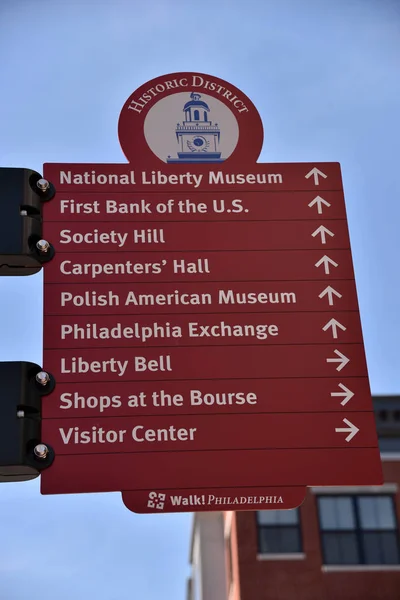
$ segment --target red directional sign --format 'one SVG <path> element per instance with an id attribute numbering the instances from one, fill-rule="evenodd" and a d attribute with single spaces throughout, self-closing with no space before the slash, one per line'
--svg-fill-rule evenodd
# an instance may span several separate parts
<path id="1" fill-rule="evenodd" d="M 278 345 L 330 343 L 335 338 L 344 343 L 362 343 L 362 332 L 358 312 L 335 313 L 335 317 L 330 318 L 326 313 L 306 312 L 300 321 L 297 313 L 286 312 L 273 315 L 260 313 L 247 314 L 201 315 L 159 315 L 155 321 L 154 315 L 141 315 L 140 321 L 131 316 L 110 315 L 99 318 L 84 316 L 65 317 L 67 316 L 47 317 L 48 328 L 45 332 L 45 344 L 47 348 L 120 348 L 124 347 L 135 348 L 172 345 L 176 346 L 242 345 Z M 58 338 L 54 335 L 58 331 Z"/>
<path id="2" fill-rule="evenodd" d="M 249 345 L 245 347 L 229 346 L 194 346 L 189 351 L 187 347 L 151 348 L 135 348 L 127 352 L 127 348 L 96 348 L 55 350 L 50 348 L 46 355 L 46 364 L 49 370 L 57 373 L 57 382 L 75 382 L 132 381 L 153 381 L 199 379 L 270 378 L 309 377 L 331 377 L 340 372 L 341 376 L 366 376 L 366 364 L 362 344 L 339 344 L 324 345 L 314 344 L 305 346 L 301 344 L 268 346 Z"/>
<path id="3" fill-rule="evenodd" d="M 134 287 L 128 283 L 114 283 L 60 284 L 51 284 L 51 293 L 46 296 L 46 315 L 109 315 L 118 313 L 118 315 L 205 313 L 293 312 L 294 307 L 296 313 L 305 311 L 328 312 L 345 310 L 358 311 L 356 288 L 353 280 L 326 281 L 316 281 L 272 281 L 252 282 L 250 287 L 248 282 L 223 282 L 135 283 Z"/>
<path id="4" fill-rule="evenodd" d="M 354 438 L 352 447 L 368 447 L 375 442 L 373 413 L 358 413 L 355 419 L 358 425 L 342 418 L 336 413 L 301 414 L 301 423 L 297 413 L 273 414 L 239 414 L 175 415 L 172 421 L 170 416 L 128 417 L 108 417 L 103 419 L 100 426 L 98 418 L 64 419 L 61 428 L 58 420 L 46 420 L 45 431 L 46 439 L 58 455 L 67 454 L 80 454 L 84 444 L 86 453 L 95 454 L 130 452 L 175 452 L 186 451 L 296 448 L 346 447 L 347 443 Z"/>
<path id="5" fill-rule="evenodd" d="M 77 383 L 57 382 L 57 395 L 46 405 L 46 415 L 47 419 L 94 417 L 110 417 L 151 416 L 188 414 L 192 415 L 214 413 L 224 414 L 255 413 L 343 412 L 344 407 L 352 412 L 368 411 L 370 406 L 368 379 L 364 377 L 351 377 L 347 376 L 343 377 L 253 379 L 250 387 L 247 379 L 231 379 L 228 386 L 225 380 L 200 380 L 180 381 L 178 394 L 175 380 L 159 382 L 142 381 L 138 382 L 128 381 L 118 382 L 117 394 L 115 382 L 103 382 L 96 390 L 93 381 Z M 300 386 L 302 392 L 301 403 L 298 396 Z"/>
<path id="6" fill-rule="evenodd" d="M 44 237 L 49 232 L 60 251 L 66 253 L 97 252 L 146 251 L 192 251 L 285 250 L 320 249 L 324 247 L 337 249 L 350 248 L 346 221 L 338 221 L 318 224 L 313 221 L 257 221 L 255 222 L 207 222 L 207 235 L 204 234 L 204 224 L 200 222 L 167 223 L 150 228 L 148 222 L 136 222 L 132 224 L 113 224 L 103 223 L 90 227 L 85 223 L 50 223 L 44 227 Z"/>
<path id="7" fill-rule="evenodd" d="M 226 190 L 212 194 L 208 190 L 201 193 L 184 194 L 174 189 L 170 195 L 164 192 L 156 193 L 142 189 L 145 195 L 137 192 L 134 186 L 116 193 L 113 188 L 108 195 L 101 188 L 89 192 L 82 192 L 74 185 L 67 185 L 67 189 L 73 191 L 61 191 L 58 202 L 46 205 L 46 223 L 52 222 L 97 223 L 132 222 L 141 221 L 161 223 L 187 221 L 237 221 L 240 215 L 240 221 L 299 220 L 317 220 L 321 221 L 346 219 L 345 205 L 340 180 L 336 185 L 330 180 L 328 189 L 318 192 L 318 186 L 310 186 L 309 191 L 284 192 L 276 191 L 272 194 L 268 194 L 264 186 L 262 191 L 256 192 L 238 188 L 237 193 Z M 49 164 L 45 165 L 47 176 L 60 182 L 60 174 L 65 166 L 68 170 L 72 165 L 58 165 Z M 298 166 L 294 164 L 291 168 L 291 178 L 292 170 Z M 110 164 L 103 167 L 110 170 Z M 282 180 L 281 189 L 284 184 Z"/>
<path id="8" fill-rule="evenodd" d="M 241 91 L 221 80 L 201 74 L 183 73 L 162 77 L 144 85 L 127 100 L 120 115 L 119 136 L 128 164 L 45 164 L 44 175 L 56 187 L 56 196 L 44 206 L 44 238 L 50 242 L 55 254 L 45 265 L 44 369 L 52 375 L 56 389 L 43 398 L 43 442 L 51 446 L 57 459 L 42 475 L 42 494 L 122 490 L 124 504 L 138 513 L 228 509 L 293 508 L 304 500 L 306 485 L 379 485 L 382 476 L 356 290 L 339 163 L 257 164 L 262 142 L 262 125 L 255 107 Z"/>
<path id="9" fill-rule="evenodd" d="M 124 504 L 131 510 L 138 513 L 169 512 L 195 511 L 237 510 L 293 509 L 299 506 L 305 498 L 306 491 L 305 487 L 291 487 L 269 488 L 245 488 L 242 492 L 236 489 L 224 488 L 220 489 L 216 488 L 197 490 L 199 489 L 167 490 L 156 492 L 149 490 L 123 492 L 122 497 Z"/>
<path id="10" fill-rule="evenodd" d="M 350 250 L 297 250 L 268 251 L 188 252 L 125 252 L 72 253 L 57 253 L 53 260 L 46 266 L 46 283 L 107 283 L 111 281 L 138 283 L 143 282 L 230 281 L 264 281 L 267 276 L 268 280 L 287 281 L 328 280 L 328 275 L 333 279 L 354 279 Z"/>

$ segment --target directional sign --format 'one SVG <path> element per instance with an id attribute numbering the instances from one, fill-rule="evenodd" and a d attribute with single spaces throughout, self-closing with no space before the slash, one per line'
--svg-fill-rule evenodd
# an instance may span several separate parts
<path id="1" fill-rule="evenodd" d="M 235 489 L 221 488 L 202 489 L 200 493 L 198 489 L 185 489 L 172 491 L 168 489 L 156 492 L 149 490 L 145 490 L 137 492 L 127 491 L 122 494 L 124 504 L 131 510 L 138 513 L 169 512 L 179 512 L 183 510 L 198 511 L 202 512 L 220 510 L 241 510 L 292 509 L 297 507 L 305 500 L 306 489 L 302 487 L 283 487 L 279 488 L 246 488 L 242 491 Z"/>
<path id="2" fill-rule="evenodd" d="M 214 345 L 192 346 L 189 351 L 187 347 L 149 348 L 132 348 L 128 353 L 126 348 L 119 348 L 49 349 L 46 355 L 46 361 L 49 371 L 57 373 L 57 382 L 100 382 L 113 380 L 117 383 L 121 381 L 155 381 L 197 379 L 267 378 L 312 377 L 332 377 L 338 372 L 343 376 L 365 377 L 366 367 L 364 353 L 362 344 L 352 344 L 322 345 L 318 344 L 304 345 L 300 344 L 286 345 L 249 345 L 241 347 L 230 345 Z"/>
<path id="3" fill-rule="evenodd" d="M 357 411 L 369 411 L 368 380 L 363 377 L 347 377 L 341 381 L 336 378 L 322 377 L 320 378 L 288 378 L 254 379 L 251 384 L 251 391 L 247 391 L 249 382 L 245 379 L 232 379 L 227 387 L 226 380 L 199 380 L 181 381 L 178 395 L 175 381 L 163 381 L 162 386 L 157 382 L 142 381 L 138 383 L 127 381 L 118 382 L 117 394 L 114 382 L 103 382 L 98 387 L 92 381 L 80 383 L 58 382 L 57 387 L 57 401 L 48 404 L 46 414 L 48 419 L 96 417 L 115 417 L 175 415 L 184 414 L 194 415 L 215 412 L 222 414 L 256 413 L 343 412 L 343 406 L 350 403 L 346 410 Z M 302 401 L 298 402 L 298 392 L 300 386 L 302 390 Z"/>
<path id="4" fill-rule="evenodd" d="M 346 222 L 338 221 L 328 227 L 322 225 L 316 228 L 315 221 L 276 221 L 240 222 L 207 222 L 207 234 L 204 236 L 204 224 L 200 222 L 165 223 L 150 227 L 148 222 L 122 223 L 99 223 L 91 227 L 86 223 L 65 222 L 61 223 L 50 223 L 44 226 L 44 237 L 48 231 L 60 252 L 64 253 L 99 252 L 112 252 L 148 250 L 170 251 L 255 250 L 284 250 L 321 249 L 321 245 L 331 248 L 341 249 L 350 247 Z"/>
<path id="5" fill-rule="evenodd" d="M 291 220 L 317 220 L 316 227 L 321 214 L 321 220 L 346 220 L 346 213 L 343 193 L 340 184 L 336 190 L 325 190 L 322 197 L 312 190 L 308 191 L 284 192 L 276 191 L 272 194 L 266 194 L 265 188 L 259 192 L 250 191 L 246 188 L 237 190 L 237 194 L 225 189 L 213 194 L 206 190 L 199 195 L 196 190 L 190 190 L 190 196 L 180 193 L 181 185 L 170 194 L 163 192 L 156 193 L 143 189 L 145 196 L 136 190 L 135 185 L 116 193 L 114 187 L 107 195 L 102 188 L 96 189 L 96 194 L 80 191 L 77 185 L 67 184 L 67 191 L 61 191 L 57 202 L 46 205 L 46 223 L 53 222 L 95 223 L 102 222 L 127 222 L 146 221 L 160 223 L 201 220 L 214 222 L 223 221 L 237 221 L 239 216 L 241 221 L 274 220 L 288 220 L 288 214 Z M 49 178 L 57 179 L 64 188 L 65 183 L 59 180 L 64 165 L 46 164 L 45 169 Z M 104 169 L 110 170 L 110 165 L 104 165 Z"/>
<path id="6" fill-rule="evenodd" d="M 86 316 L 67 317 L 63 316 L 49 316 L 46 321 L 48 325 L 45 335 L 45 344 L 48 349 L 71 348 L 119 348 L 123 347 L 134 348 L 172 345 L 177 346 L 242 345 L 279 345 L 328 343 L 338 338 L 345 343 L 362 343 L 362 334 L 358 314 L 354 312 L 337 313 L 336 317 L 328 320 L 327 313 L 308 312 L 304 314 L 300 322 L 297 313 L 276 313 L 272 318 L 269 313 L 202 315 L 159 315 L 155 321 L 154 315 L 142 315 L 139 320 L 131 316 L 112 315 L 93 318 Z"/>
<path id="7" fill-rule="evenodd" d="M 170 416 L 130 417 L 104 417 L 100 424 L 98 418 L 64 419 L 61 428 L 58 420 L 46 420 L 46 439 L 58 455 L 81 454 L 83 444 L 86 453 L 173 452 L 187 451 L 257 449 L 298 448 L 345 447 L 354 437 L 353 447 L 368 447 L 374 443 L 374 413 L 359 413 L 352 417 L 354 423 L 347 419 L 341 419 L 337 413 L 310 413 L 299 415 L 295 413 L 275 414 L 230 414 L 226 411 L 225 414 L 189 415 L 175 415 L 172 421 Z M 346 438 L 343 433 L 350 433 Z"/>
<path id="8" fill-rule="evenodd" d="M 282 281 L 297 281 L 320 280 L 330 281 L 324 276 L 331 275 L 332 279 L 354 279 L 350 250 L 330 250 L 328 255 L 319 250 L 244 251 L 184 252 L 162 252 L 158 249 L 152 252 L 104 252 L 90 253 L 86 252 L 69 254 L 59 253 L 46 266 L 46 283 L 107 283 L 111 281 L 138 283 L 146 282 L 227 281 L 265 281 L 266 276 L 269 280 Z"/>
<path id="9" fill-rule="evenodd" d="M 56 188 L 56 196 L 44 206 L 44 236 L 54 249 L 54 257 L 44 265 L 44 366 L 55 382 L 55 389 L 43 399 L 42 438 L 55 452 L 54 464 L 42 474 L 42 494 L 121 491 L 125 505 L 136 512 L 173 512 L 198 510 L 292 508 L 301 504 L 309 485 L 375 485 L 383 482 L 358 305 L 340 167 L 339 163 L 257 163 L 263 137 L 260 116 L 248 97 L 228 83 L 205 74 L 177 73 L 146 83 L 127 100 L 121 112 L 118 129 L 127 164 L 45 164 L 44 175 Z"/>
<path id="10" fill-rule="evenodd" d="M 319 312 L 326 311 L 332 314 L 332 305 L 338 310 L 358 311 L 356 289 L 353 280 L 331 281 L 331 286 L 322 281 L 272 281 L 252 282 L 250 288 L 248 282 L 219 282 L 136 283 L 134 287 L 128 283 L 93 283 L 81 284 L 77 283 L 51 284 L 51 293 L 46 296 L 46 315 L 108 315 L 117 313 L 121 315 L 156 314 L 210 313 L 293 312 L 314 311 Z"/>

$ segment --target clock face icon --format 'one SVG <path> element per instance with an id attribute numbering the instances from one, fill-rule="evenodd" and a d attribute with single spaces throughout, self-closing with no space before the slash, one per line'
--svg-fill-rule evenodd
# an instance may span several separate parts
<path id="1" fill-rule="evenodd" d="M 187 141 L 187 145 L 189 149 L 193 152 L 207 152 L 210 145 L 210 141 L 208 140 L 203 136 L 199 135 L 196 135 Z"/>
<path id="2" fill-rule="evenodd" d="M 195 137 L 193 140 L 193 144 L 197 147 L 199 148 L 205 144 L 205 142 L 204 138 L 200 137 Z"/>

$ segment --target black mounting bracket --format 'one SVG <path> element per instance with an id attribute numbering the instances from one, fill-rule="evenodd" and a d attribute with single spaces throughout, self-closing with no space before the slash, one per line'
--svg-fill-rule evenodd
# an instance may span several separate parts
<path id="1" fill-rule="evenodd" d="M 54 252 L 52 248 L 46 253 L 40 252 L 36 244 L 42 237 L 42 202 L 50 200 L 55 194 L 54 186 L 49 182 L 43 179 L 41 175 L 33 170 L 22 168 L 12 168 L 0 167 L 0 209 L 1 213 L 0 228 L 0 276 L 31 275 L 39 272 L 43 263 L 52 258 Z"/>
<path id="2" fill-rule="evenodd" d="M 50 466 L 54 459 L 54 450 L 41 439 L 41 412 L 42 396 L 49 394 L 54 389 L 55 383 L 51 375 L 42 371 L 37 364 L 29 362 L 0 362 L 1 397 L 0 402 L 0 482 L 13 482 L 30 480 L 38 476 L 42 470 Z"/>

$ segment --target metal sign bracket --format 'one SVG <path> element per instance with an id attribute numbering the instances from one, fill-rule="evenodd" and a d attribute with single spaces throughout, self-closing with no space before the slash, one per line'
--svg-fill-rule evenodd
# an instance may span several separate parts
<path id="1" fill-rule="evenodd" d="M 39 272 L 43 263 L 51 259 L 54 255 L 54 249 L 42 239 L 42 202 L 50 200 L 55 194 L 55 187 L 32 169 L 0 167 L 0 276 L 8 276 L 31 275 Z"/>
<path id="2" fill-rule="evenodd" d="M 49 394 L 54 389 L 55 383 L 51 375 L 43 371 L 37 364 L 29 362 L 1 362 L 0 367 L 0 379 L 2 383 L 0 405 L 0 482 L 13 482 L 30 480 L 38 476 L 42 470 L 50 466 L 54 459 L 54 453 L 51 447 L 41 441 L 41 414 L 42 396 Z"/>

